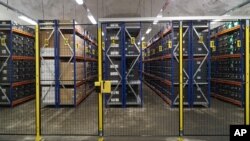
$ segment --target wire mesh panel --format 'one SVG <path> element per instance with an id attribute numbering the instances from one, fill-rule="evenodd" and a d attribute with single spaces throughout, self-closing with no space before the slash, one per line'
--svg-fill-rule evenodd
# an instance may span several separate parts
<path id="1" fill-rule="evenodd" d="M 0 123 L 0 134 L 35 134 L 35 74 L 35 58 L 34 58 L 35 33 L 34 26 L 26 25 L 21 25 L 12 21 L 0 21 Z"/>
<path id="2" fill-rule="evenodd" d="M 39 21 L 40 31 L 40 50 L 41 64 L 40 68 L 41 84 L 41 118 L 42 135 L 60 135 L 58 134 L 66 135 L 97 135 L 97 111 L 98 106 L 97 99 L 97 95 L 94 91 L 94 82 L 97 77 L 97 46 L 95 37 L 96 35 L 96 27 L 89 25 L 76 25 L 76 21 L 63 21 L 55 20 L 51 21 Z M 91 35 L 90 30 L 95 36 Z"/>
<path id="3" fill-rule="evenodd" d="M 197 50 L 197 48 L 201 48 L 208 49 L 209 56 L 207 56 L 207 60 L 203 55 L 201 62 L 205 61 L 203 66 L 207 68 L 207 71 L 198 73 L 194 60 L 192 75 L 195 77 L 193 83 L 204 81 L 208 83 L 204 92 L 209 96 L 209 105 L 203 107 L 193 106 L 184 110 L 184 135 L 229 135 L 230 131 L 229 130 L 230 125 L 244 124 L 244 87 L 243 83 L 244 79 L 244 59 L 243 55 L 244 51 L 244 39 L 243 22 L 239 21 L 211 22 L 211 28 L 208 28 L 210 23 L 206 22 L 206 29 L 203 24 L 202 28 L 199 27 L 201 23 L 193 20 L 192 28 L 193 30 L 188 37 L 191 38 L 192 43 L 189 47 L 193 50 Z M 198 94 L 203 90 L 195 86 L 193 88 L 195 99 L 201 98 Z M 197 76 L 201 78 L 199 81 Z M 203 84 L 197 86 L 205 86 Z M 195 52 L 193 54 L 197 56 Z M 209 95 L 211 90 L 211 96 Z"/>
<path id="4" fill-rule="evenodd" d="M 164 23 L 153 26 L 147 23 L 107 23 L 102 26 L 104 35 L 102 40 L 105 44 L 103 59 L 104 59 L 104 79 L 112 81 L 112 90 L 110 95 L 105 95 L 104 112 L 104 135 L 108 136 L 111 135 L 128 135 L 137 136 L 150 135 L 154 136 L 169 135 L 178 135 L 179 131 L 178 127 L 179 123 L 179 117 L 178 108 L 171 108 L 171 106 L 167 104 L 167 99 L 166 95 L 171 92 L 169 83 L 167 82 L 165 74 L 168 66 L 167 62 L 163 60 L 154 60 L 155 57 L 163 57 L 162 51 L 167 49 L 168 45 L 163 38 L 162 35 L 171 33 L 164 33 L 168 24 Z M 144 34 L 149 27 L 152 31 L 152 33 L 146 36 Z M 145 44 L 144 40 L 148 40 L 152 37 L 152 43 Z M 150 54 L 147 56 L 143 57 L 149 49 Z M 158 35 L 159 39 L 154 38 L 153 35 Z M 138 82 L 139 83 L 129 83 L 133 81 Z"/>

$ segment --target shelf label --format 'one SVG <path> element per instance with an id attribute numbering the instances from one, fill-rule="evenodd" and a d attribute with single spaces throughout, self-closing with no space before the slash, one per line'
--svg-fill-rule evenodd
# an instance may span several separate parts
<path id="1" fill-rule="evenodd" d="M 48 47 L 49 45 L 49 39 L 45 39 L 45 47 Z"/>
<path id="2" fill-rule="evenodd" d="M 215 47 L 214 42 L 215 41 L 210 41 L 210 46 L 211 48 Z"/>
<path id="3" fill-rule="evenodd" d="M 6 46 L 6 41 L 5 43 L 6 38 L 1 38 L 1 44 L 2 46 Z"/>
<path id="4" fill-rule="evenodd" d="M 112 39 L 112 44 L 115 44 L 115 39 Z"/>
<path id="5" fill-rule="evenodd" d="M 172 48 L 172 41 L 168 41 L 168 48 Z"/>
<path id="6" fill-rule="evenodd" d="M 199 41 L 197 42 L 202 43 L 203 43 L 204 39 L 204 38 L 201 34 L 199 37 Z"/>
<path id="7" fill-rule="evenodd" d="M 135 44 L 135 37 L 131 37 L 131 44 Z"/>
<path id="8" fill-rule="evenodd" d="M 238 48 L 241 47 L 241 40 L 237 40 L 237 46 Z"/>
<path id="9" fill-rule="evenodd" d="M 214 53 L 215 50 L 216 52 L 216 46 L 214 45 L 214 41 L 210 41 L 210 47 Z"/>
<path id="10" fill-rule="evenodd" d="M 159 52 L 161 52 L 163 50 L 161 44 L 159 47 Z"/>
<path id="11" fill-rule="evenodd" d="M 142 47 L 143 49 L 146 48 L 146 42 L 142 42 Z"/>
<path id="12" fill-rule="evenodd" d="M 68 45 L 68 39 L 66 37 L 64 40 L 64 45 Z"/>
<path id="13" fill-rule="evenodd" d="M 102 42 L 102 47 L 104 51 L 105 48 L 105 44 L 106 43 Z"/>

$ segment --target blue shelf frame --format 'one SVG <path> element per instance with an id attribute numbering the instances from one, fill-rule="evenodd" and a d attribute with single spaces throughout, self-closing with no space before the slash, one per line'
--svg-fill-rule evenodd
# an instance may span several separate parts
<path id="1" fill-rule="evenodd" d="M 60 20 L 52 20 L 53 24 L 52 25 L 54 32 L 54 59 L 55 63 L 54 67 L 55 71 L 54 70 L 55 76 L 55 106 L 56 108 L 60 108 L 61 103 L 60 100 L 60 90 L 61 86 L 60 81 L 60 39 L 59 31 L 61 26 L 65 26 L 60 24 Z M 77 85 L 76 80 L 77 82 L 76 75 L 76 64 L 77 60 L 76 55 L 76 36 L 78 36 L 83 40 L 83 44 L 85 48 L 88 41 L 90 45 L 90 42 L 92 41 L 87 40 L 83 35 L 83 33 L 77 33 L 76 30 L 75 26 L 76 26 L 75 20 L 72 20 L 72 24 L 69 24 L 69 26 L 72 26 L 72 32 L 73 38 L 72 36 L 73 42 L 73 46 L 72 44 L 73 50 L 73 60 L 72 60 L 74 68 L 73 67 L 74 75 L 74 80 L 73 78 L 74 83 L 73 86 L 74 90 L 74 94 L 73 105 L 71 106 L 77 107 L 76 90 L 78 86 Z M 86 52 L 84 48 L 84 55 L 85 56 L 82 56 L 84 59 L 83 63 L 84 67 L 83 71 L 84 75 L 84 78 L 86 81 L 85 83 L 80 85 L 85 85 L 89 82 L 87 82 L 87 76 L 86 63 L 88 62 L 86 59 Z M 87 93 L 86 87 L 83 91 L 84 91 L 86 95 Z M 91 67 L 93 67 L 94 63 L 91 62 Z M 92 47 L 92 46 L 96 46 L 91 43 L 91 49 Z M 94 54 L 93 56 L 92 54 L 90 58 L 93 58 Z M 43 21 L 39 21 L 39 23 L 41 22 Z"/>
<path id="2" fill-rule="evenodd" d="M 119 44 L 121 53 L 121 61 L 120 63 L 121 67 L 119 68 L 121 73 L 122 78 L 121 79 L 121 102 L 121 106 L 122 108 L 126 108 L 127 106 L 127 92 L 126 71 L 126 53 L 125 48 L 126 48 L 125 44 L 126 40 L 126 23 L 122 22 L 120 23 L 118 23 L 120 30 L 119 38 L 120 40 Z M 102 30 L 104 33 L 105 50 L 104 51 L 105 56 L 104 59 L 104 69 L 105 67 L 104 74 L 104 79 L 106 80 L 110 79 L 108 77 L 107 71 L 109 68 L 109 63 L 108 58 L 106 54 L 106 50 L 109 48 L 110 42 L 111 41 L 107 40 L 107 27 L 109 23 L 103 23 L 102 26 Z M 140 53 L 139 59 L 136 64 L 136 68 L 137 66 L 140 74 L 139 75 L 140 84 L 138 88 L 139 90 L 139 96 L 141 101 L 139 105 L 142 107 L 143 106 L 143 102 L 142 83 L 142 78 L 143 80 L 142 71 L 143 67 L 142 58 L 142 41 L 140 39 L 140 45 L 139 47 Z M 109 95 L 105 95 L 105 106 L 107 107 L 108 105 L 108 101 Z M 141 37 L 141 32 L 140 30 L 139 37 Z M 140 26 L 141 28 L 141 24 L 140 22 Z"/>
<path id="3" fill-rule="evenodd" d="M 5 30 L 7 34 L 7 48 L 8 48 L 10 52 L 9 56 L 9 60 L 5 63 L 9 63 L 8 67 L 7 68 L 10 73 L 8 73 L 9 83 L 7 84 L 10 84 L 5 86 L 9 86 L 9 90 L 8 88 L 9 94 L 9 104 L 2 104 L 6 106 L 14 107 L 16 105 L 13 105 L 13 86 L 12 86 L 14 82 L 13 81 L 13 77 L 12 77 L 14 73 L 13 72 L 13 57 L 12 59 L 13 55 L 13 33 L 14 35 L 13 30 L 13 26 L 16 26 L 12 20 L 0 20 L 2 21 L 9 22 L 8 25 L 8 26 L 4 26 L 0 25 L 0 31 L 1 29 L 1 28 L 5 28 L 7 27 L 7 30 Z"/>

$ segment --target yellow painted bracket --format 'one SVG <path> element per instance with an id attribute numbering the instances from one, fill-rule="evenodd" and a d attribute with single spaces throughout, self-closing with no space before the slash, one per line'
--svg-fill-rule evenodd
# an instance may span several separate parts
<path id="1" fill-rule="evenodd" d="M 162 52 L 163 48 L 160 44 L 159 48 L 159 52 Z"/>
<path id="2" fill-rule="evenodd" d="M 68 45 L 69 41 L 66 37 L 64 40 L 64 45 Z"/>
<path id="3" fill-rule="evenodd" d="M 110 93 L 111 93 L 111 81 L 103 81 L 103 88 L 102 93 L 107 93 L 105 94 Z"/>
<path id="4" fill-rule="evenodd" d="M 95 81 L 95 87 L 96 87 L 98 92 L 105 93 L 106 94 L 111 93 L 111 81 L 100 81 L 102 82 L 97 81 L 96 83 Z"/>
<path id="5" fill-rule="evenodd" d="M 168 48 L 172 48 L 172 41 L 168 41 Z"/>
<path id="6" fill-rule="evenodd" d="M 5 43 L 6 38 L 1 38 L 1 44 L 2 46 L 6 46 L 6 41 Z"/>
<path id="7" fill-rule="evenodd" d="M 45 39 L 45 47 L 48 47 L 49 45 L 49 39 Z"/>
<path id="8" fill-rule="evenodd" d="M 131 44 L 135 44 L 135 37 L 131 37 Z"/>
<path id="9" fill-rule="evenodd" d="M 146 42 L 142 42 L 142 48 L 145 49 L 146 47 Z"/>
<path id="10" fill-rule="evenodd" d="M 203 43 L 204 39 L 205 38 L 201 35 L 200 37 L 199 35 L 199 41 L 197 42 L 202 43 Z"/>
<path id="11" fill-rule="evenodd" d="M 237 47 L 240 48 L 241 46 L 241 40 L 237 40 Z"/>
<path id="12" fill-rule="evenodd" d="M 214 43 L 214 41 L 210 41 L 210 46 L 213 52 L 216 51 L 216 47 Z"/>
<path id="13" fill-rule="evenodd" d="M 115 39 L 112 39 L 112 44 L 115 44 Z"/>

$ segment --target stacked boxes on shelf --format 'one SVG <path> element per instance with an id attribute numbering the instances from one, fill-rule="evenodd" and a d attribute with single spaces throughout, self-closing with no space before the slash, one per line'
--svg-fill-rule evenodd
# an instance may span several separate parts
<path id="1" fill-rule="evenodd" d="M 129 25 L 123 24 L 117 24 L 113 23 L 115 24 L 104 25 L 105 56 L 104 61 L 105 71 L 104 80 L 110 80 L 112 85 L 111 88 L 111 95 L 106 95 L 105 100 L 106 106 L 120 106 L 125 107 L 130 105 L 137 106 L 142 105 L 142 71 L 141 72 L 142 66 L 142 62 L 141 47 L 136 44 L 136 38 L 140 38 L 140 25 L 138 24 Z"/>
<path id="2" fill-rule="evenodd" d="M 97 62 L 96 56 L 91 56 L 87 55 L 87 48 L 90 43 L 97 48 L 94 40 L 89 37 L 86 33 L 79 25 L 75 25 L 75 21 L 62 21 L 54 20 L 52 21 L 39 21 L 40 35 L 40 45 L 41 67 L 40 67 L 42 91 L 42 103 L 45 105 L 71 105 L 76 106 L 86 98 L 94 89 L 93 83 L 95 79 L 94 74 L 88 74 L 87 67 L 89 62 Z M 88 82 L 91 77 L 92 82 Z M 96 72 L 95 76 L 98 74 Z"/>
<path id="3" fill-rule="evenodd" d="M 213 45 L 211 49 L 212 55 L 212 69 L 211 74 L 212 80 L 211 86 L 212 96 L 217 98 L 237 105 L 242 106 L 244 105 L 244 51 L 244 35 L 243 26 L 241 21 L 236 21 L 232 22 L 227 22 L 222 25 L 218 27 L 213 29 L 211 39 Z"/>
<path id="4" fill-rule="evenodd" d="M 172 106 L 178 105 L 179 91 L 179 23 L 175 22 L 170 22 L 165 25 L 162 30 L 155 35 L 148 43 L 147 47 L 144 51 L 144 78 L 145 82 L 148 86 L 154 90 L 168 103 Z M 210 85 L 209 76 L 210 63 L 209 61 L 210 53 L 208 49 L 209 47 L 209 37 L 208 39 L 209 29 L 208 22 L 202 22 L 190 21 L 183 23 L 183 60 L 184 58 L 183 71 L 184 105 L 191 106 L 198 105 L 209 106 L 210 102 L 210 93 L 209 89 Z"/>
<path id="5" fill-rule="evenodd" d="M 35 72 L 34 49 L 35 42 L 34 33 L 34 29 L 14 23 L 13 21 L 0 21 L 0 80 L 0 106 L 14 106 L 34 98 L 35 94 L 35 87 L 34 83 L 35 77 Z"/>

